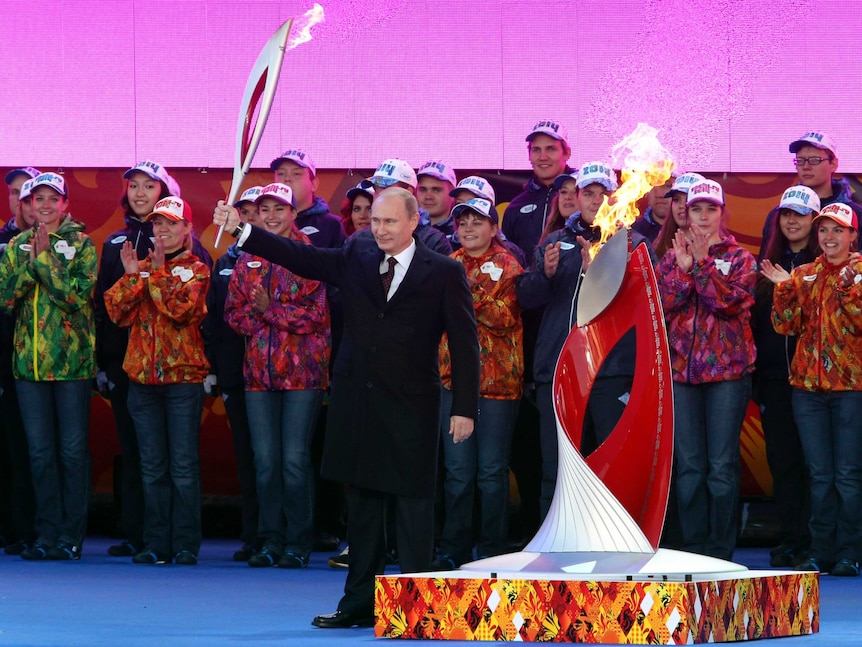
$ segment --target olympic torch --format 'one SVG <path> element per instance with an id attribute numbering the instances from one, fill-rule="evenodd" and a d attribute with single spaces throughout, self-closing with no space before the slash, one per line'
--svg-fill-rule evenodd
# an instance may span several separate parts
<path id="1" fill-rule="evenodd" d="M 286 51 L 311 40 L 310 29 L 324 19 L 323 7 L 316 3 L 297 23 L 298 32 L 293 39 L 289 38 L 295 19 L 288 19 L 265 44 L 250 73 L 243 95 L 239 114 L 234 171 L 226 203 L 232 205 L 239 194 L 244 180 L 250 168 L 256 151 L 263 134 L 276 91 L 283 60 Z M 215 240 L 215 247 L 219 246 L 225 225 L 220 225 Z M 258 118 L 252 122 L 255 112 Z"/>

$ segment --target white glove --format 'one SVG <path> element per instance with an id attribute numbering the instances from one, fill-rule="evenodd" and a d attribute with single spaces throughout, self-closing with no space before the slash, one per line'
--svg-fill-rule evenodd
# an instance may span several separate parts
<path id="1" fill-rule="evenodd" d="M 205 395 L 212 396 L 216 395 L 217 380 L 217 376 L 214 374 L 208 374 L 205 379 L 203 384 L 204 386 Z"/>
<path id="2" fill-rule="evenodd" d="M 104 396 L 107 397 L 110 391 L 114 389 L 116 385 L 108 379 L 106 372 L 97 368 L 95 379 L 98 392 Z"/>

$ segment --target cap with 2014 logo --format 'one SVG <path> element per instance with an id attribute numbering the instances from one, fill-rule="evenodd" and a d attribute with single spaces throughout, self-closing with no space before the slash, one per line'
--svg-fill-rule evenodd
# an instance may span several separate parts
<path id="1" fill-rule="evenodd" d="M 820 211 L 820 199 L 816 192 L 810 188 L 802 185 L 796 185 L 785 190 L 781 197 L 778 209 L 790 209 L 802 215 L 806 216 Z"/>
<path id="2" fill-rule="evenodd" d="M 190 205 L 180 197 L 172 196 L 168 196 L 158 201 L 155 205 L 152 212 L 147 216 L 147 220 L 150 220 L 156 216 L 160 215 L 174 221 L 181 221 L 192 222 L 192 211 Z"/>
<path id="3" fill-rule="evenodd" d="M 462 179 L 450 193 L 450 197 L 455 197 L 457 193 L 463 190 L 467 191 L 480 198 L 488 200 L 493 204 L 496 202 L 494 188 L 487 180 L 479 176 L 469 176 Z"/>
<path id="4" fill-rule="evenodd" d="M 429 161 L 419 167 L 416 173 L 417 178 L 423 175 L 427 175 L 441 181 L 449 182 L 454 187 L 457 183 L 456 173 L 453 168 L 444 162 L 440 161 Z"/>
<path id="5" fill-rule="evenodd" d="M 577 173 L 577 185 L 578 189 L 582 189 L 592 184 L 599 184 L 609 191 L 615 191 L 618 186 L 615 171 L 608 165 L 602 162 L 589 162 L 582 165 Z"/>
<path id="6" fill-rule="evenodd" d="M 41 171 L 33 167 L 21 167 L 19 168 L 15 168 L 9 171 L 5 176 L 5 181 L 7 185 L 10 185 L 17 175 L 23 175 L 31 179 L 41 174 Z"/>
<path id="7" fill-rule="evenodd" d="M 370 179 L 371 183 L 378 187 L 385 188 L 393 185 L 399 182 L 406 184 L 415 189 L 418 184 L 417 176 L 410 164 L 403 160 L 394 158 L 385 160 L 379 165 Z"/>
<path id="8" fill-rule="evenodd" d="M 664 198 L 672 198 L 675 193 L 680 192 L 678 193 L 688 194 L 689 190 L 693 184 L 697 183 L 705 179 L 701 174 L 690 172 L 678 176 L 674 181 L 670 190 L 665 193 Z"/>
<path id="9" fill-rule="evenodd" d="M 260 196 L 264 188 L 263 186 L 254 186 L 245 190 L 240 196 L 233 206 L 236 207 L 245 202 L 255 203 L 256 199 Z"/>
<path id="10" fill-rule="evenodd" d="M 139 172 L 143 173 L 152 179 L 159 181 L 165 184 L 170 191 L 173 180 L 169 175 L 166 169 L 158 163 L 150 160 L 146 160 L 139 163 L 135 166 L 127 170 L 123 175 L 124 179 L 129 179 L 134 173 Z"/>
<path id="11" fill-rule="evenodd" d="M 536 136 L 540 134 L 547 135 L 555 139 L 568 143 L 568 135 L 564 126 L 559 121 L 548 119 L 537 121 L 526 138 L 526 141 L 530 141 Z"/>
<path id="12" fill-rule="evenodd" d="M 310 170 L 312 176 L 316 176 L 316 166 L 310 156 L 303 150 L 298 148 L 294 148 L 286 151 L 280 156 L 272 161 L 270 165 L 271 170 L 276 171 L 281 164 L 285 161 L 289 161 Z"/>
<path id="13" fill-rule="evenodd" d="M 830 151 L 832 155 L 837 156 L 837 146 L 833 138 L 828 134 L 821 132 L 812 131 L 806 133 L 801 137 L 790 144 L 788 149 L 792 153 L 797 153 L 803 146 L 808 145 L 818 148 Z"/>

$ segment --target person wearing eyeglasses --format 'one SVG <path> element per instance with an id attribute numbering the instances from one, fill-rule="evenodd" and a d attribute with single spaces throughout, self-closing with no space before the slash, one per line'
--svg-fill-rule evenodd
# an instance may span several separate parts
<path id="1" fill-rule="evenodd" d="M 829 135 L 821 131 L 810 131 L 789 144 L 789 152 L 795 155 L 793 162 L 797 170 L 799 184 L 811 188 L 818 196 L 822 207 L 838 202 L 850 205 L 858 218 L 862 218 L 862 206 L 853 199 L 853 191 L 846 179 L 834 177 L 838 167 L 837 146 L 835 140 Z M 778 210 L 777 206 L 769 212 L 763 227 L 761 249 L 758 257 L 762 259 Z"/>

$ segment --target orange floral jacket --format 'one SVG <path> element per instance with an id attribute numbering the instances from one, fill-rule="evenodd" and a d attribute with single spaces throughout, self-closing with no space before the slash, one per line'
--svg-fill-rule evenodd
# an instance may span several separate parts
<path id="1" fill-rule="evenodd" d="M 131 380 L 137 383 L 155 385 L 162 384 L 203 382 L 209 370 L 209 364 L 205 356 L 200 326 L 206 314 L 206 298 L 210 281 L 210 269 L 189 251 L 165 261 L 164 267 L 154 270 L 149 259 L 141 260 L 139 274 L 124 274 L 105 294 L 105 304 L 108 315 L 117 326 L 130 329 L 130 336 L 123 367 Z"/>
<path id="2" fill-rule="evenodd" d="M 812 262 L 794 269 L 789 280 L 776 285 L 774 292 L 772 318 L 774 329 L 781 334 L 799 336 L 790 371 L 789 381 L 792 386 L 805 390 L 821 392 L 862 390 L 862 283 L 855 283 L 846 289 L 838 285 L 838 275 L 846 264 L 832 266 L 822 254 Z M 856 272 L 862 271 L 862 260 L 855 264 Z"/>
<path id="3" fill-rule="evenodd" d="M 493 242 L 488 251 L 480 257 L 471 257 L 461 248 L 450 256 L 463 264 L 471 289 L 478 330 L 480 349 L 480 396 L 484 398 L 507 400 L 520 399 L 523 388 L 523 328 L 521 320 L 521 309 L 515 293 L 515 278 L 524 271 L 512 253 Z M 441 377 L 445 388 L 451 389 L 451 366 L 447 338 L 444 334 L 440 349 Z"/>

